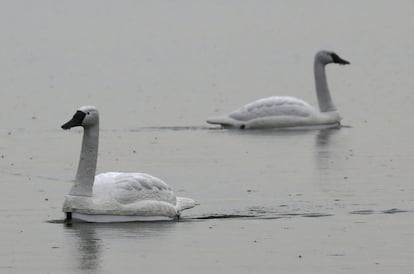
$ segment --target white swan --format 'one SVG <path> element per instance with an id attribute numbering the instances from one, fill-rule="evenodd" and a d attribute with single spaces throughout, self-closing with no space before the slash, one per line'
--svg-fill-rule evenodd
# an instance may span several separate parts
<path id="1" fill-rule="evenodd" d="M 95 176 L 97 162 L 99 131 L 99 117 L 97 109 L 91 106 L 85 106 L 78 109 L 73 118 L 61 127 L 66 130 L 81 125 L 84 129 L 81 153 L 75 182 L 69 194 L 65 196 L 63 210 L 66 214 L 67 219 L 76 219 L 89 222 L 115 222 L 173 220 L 179 217 L 181 211 L 195 206 L 196 204 L 193 200 L 188 198 L 176 197 L 168 185 L 159 179 L 150 175 L 141 173 L 127 173 L 113 172 L 103 173 Z"/>
<path id="2" fill-rule="evenodd" d="M 316 90 L 320 111 L 317 110 L 306 102 L 296 98 L 287 96 L 274 96 L 261 99 L 245 105 L 231 113 L 223 116 L 208 118 L 207 122 L 213 124 L 219 124 L 225 127 L 234 127 L 243 129 L 252 128 L 266 128 L 315 127 L 322 128 L 339 126 L 341 118 L 332 101 L 326 79 L 325 66 L 330 63 L 334 63 L 342 65 L 351 63 L 339 57 L 336 53 L 322 50 L 316 53 L 314 63 L 314 71 Z"/>

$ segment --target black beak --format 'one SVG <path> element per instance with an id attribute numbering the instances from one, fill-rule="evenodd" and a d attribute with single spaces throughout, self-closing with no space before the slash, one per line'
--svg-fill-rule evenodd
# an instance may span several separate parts
<path id="1" fill-rule="evenodd" d="M 74 115 L 72 119 L 66 123 L 61 126 L 62 129 L 67 130 L 73 127 L 82 126 L 83 119 L 84 119 L 86 115 L 85 113 L 81 111 L 77 111 Z"/>
<path id="2" fill-rule="evenodd" d="M 336 63 L 342 65 L 346 65 L 350 64 L 350 62 L 346 60 L 345 60 L 340 57 L 335 53 L 332 52 L 331 55 L 332 58 L 334 63 Z"/>

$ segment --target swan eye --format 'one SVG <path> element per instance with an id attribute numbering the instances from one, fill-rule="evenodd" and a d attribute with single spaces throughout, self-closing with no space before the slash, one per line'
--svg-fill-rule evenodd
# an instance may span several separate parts
<path id="1" fill-rule="evenodd" d="M 87 112 L 87 115 L 90 115 L 90 112 Z"/>

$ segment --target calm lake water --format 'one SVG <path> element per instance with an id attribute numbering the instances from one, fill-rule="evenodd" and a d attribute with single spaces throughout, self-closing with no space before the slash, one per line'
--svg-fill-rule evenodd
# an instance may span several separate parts
<path id="1" fill-rule="evenodd" d="M 414 95 L 414 3 L 410 1 L 221 1 L 183 1 L 65 1 L 2 1 L 0 11 L 1 49 L 0 56 L 0 183 L 3 191 L 0 203 L 0 273 L 412 273 L 414 266 L 414 152 L 412 123 Z M 149 173 L 166 181 L 178 195 L 194 198 L 201 205 L 185 212 L 179 222 L 134 223 L 126 224 L 63 224 L 62 202 L 76 173 L 82 130 L 61 131 L 60 127 L 81 105 L 96 105 L 101 113 L 101 129 L 98 171 L 132 171 Z M 313 57 L 318 49 L 332 50 L 351 62 L 350 66 L 327 66 L 328 81 L 334 101 L 343 117 L 344 128 L 331 130 L 292 131 L 264 130 L 246 131 L 224 130 L 205 124 L 206 117 L 228 112 L 250 101 L 272 95 L 292 95 L 317 105 L 313 80 Z"/>

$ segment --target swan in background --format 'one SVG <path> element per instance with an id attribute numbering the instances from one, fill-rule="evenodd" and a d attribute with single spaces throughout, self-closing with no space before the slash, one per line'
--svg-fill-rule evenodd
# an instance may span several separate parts
<path id="1" fill-rule="evenodd" d="M 65 196 L 63 207 L 67 220 L 75 219 L 90 222 L 115 222 L 171 220 L 178 219 L 182 210 L 193 208 L 197 204 L 191 199 L 176 196 L 168 185 L 161 180 L 148 174 L 138 173 L 126 173 L 114 172 L 102 173 L 95 176 L 97 162 L 99 135 L 99 117 L 98 110 L 92 106 L 85 106 L 78 109 L 71 120 L 62 125 L 62 129 L 68 130 L 73 127 L 82 126 L 84 129 L 81 153 L 75 182 L 69 194 Z"/>
<path id="2" fill-rule="evenodd" d="M 341 118 L 332 100 L 328 86 L 326 77 L 325 68 L 327 64 L 334 63 L 342 65 L 350 64 L 351 63 L 343 59 L 333 52 L 323 50 L 316 53 L 314 61 L 314 73 L 317 96 L 320 112 L 306 102 L 296 98 L 288 96 L 274 96 L 257 100 L 245 105 L 231 113 L 223 116 L 208 118 L 207 122 L 213 124 L 219 124 L 225 127 L 233 127 L 242 129 L 253 128 L 302 128 L 313 127 L 320 128 L 339 127 Z"/>

